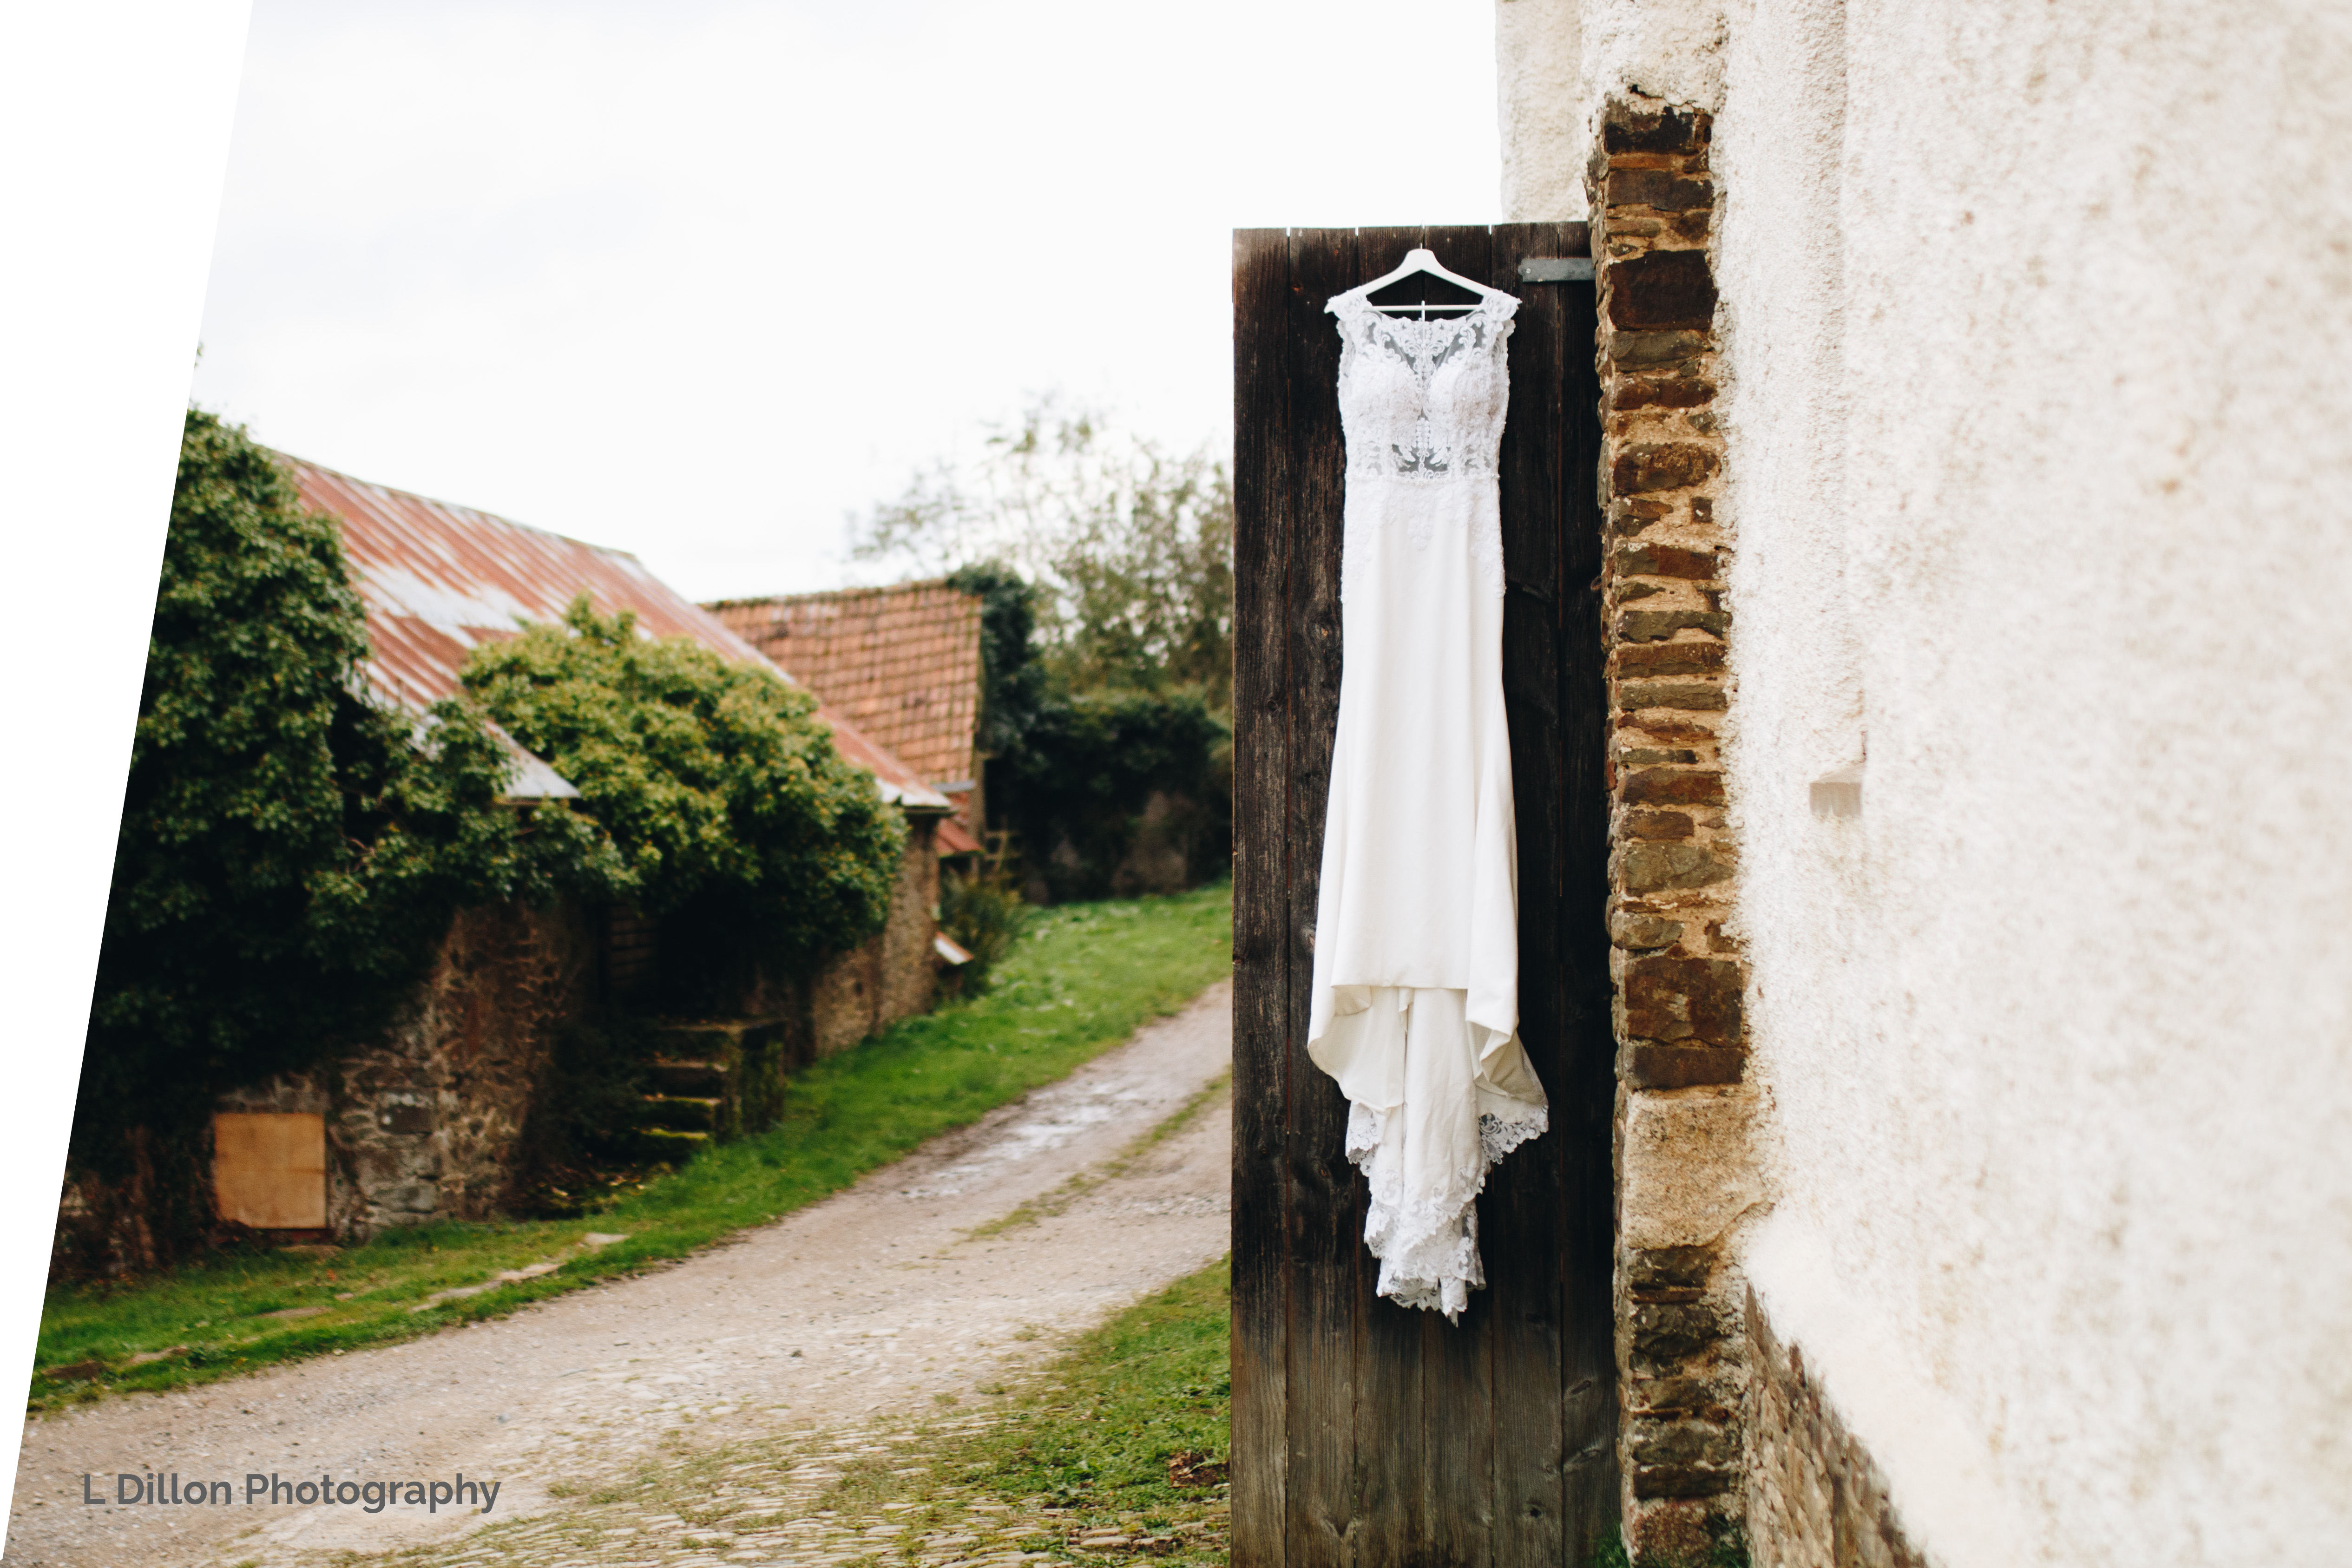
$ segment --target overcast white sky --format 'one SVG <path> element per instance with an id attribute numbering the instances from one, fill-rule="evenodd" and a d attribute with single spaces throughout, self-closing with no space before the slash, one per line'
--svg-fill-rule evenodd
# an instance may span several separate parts
<path id="1" fill-rule="evenodd" d="M 856 575 L 843 557 L 844 513 L 899 491 L 910 471 L 1048 387 L 1109 402 L 1128 426 L 1180 446 L 1230 442 L 1229 232 L 1234 226 L 1493 222 L 1499 205 L 1490 0 L 1195 0 L 1190 5 L 735 3 L 731 0 L 260 0 L 255 6 L 194 394 L 280 449 L 369 478 L 632 551 L 695 598 L 834 586 Z"/>

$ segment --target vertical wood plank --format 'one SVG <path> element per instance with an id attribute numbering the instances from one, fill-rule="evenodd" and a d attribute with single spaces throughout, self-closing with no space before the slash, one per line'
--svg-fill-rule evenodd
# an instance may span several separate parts
<path id="1" fill-rule="evenodd" d="M 1563 865 L 1559 671 L 1571 652 L 1562 643 L 1562 306 L 1555 286 L 1520 284 L 1516 267 L 1521 255 L 1556 255 L 1554 225 L 1510 225 L 1497 229 L 1487 281 L 1522 298 L 1510 350 L 1511 398 L 1501 457 L 1506 560 L 1505 687 L 1513 762 L 1519 873 L 1520 1038 L 1552 1102 L 1552 1130 L 1514 1153 L 1490 1178 L 1486 1208 L 1494 1359 L 1500 1369 L 1495 1420 L 1496 1561 L 1510 1563 L 1562 1562 L 1561 1321 L 1564 1283 L 1559 1247 L 1560 1162 L 1575 1086 L 1562 1073 L 1561 1004 Z"/>
<path id="2" fill-rule="evenodd" d="M 1545 1272 L 1551 1248 L 1532 1247 L 1497 1215 L 1490 1197 L 1479 1203 L 1481 1255 L 1489 1285 L 1475 1294 L 1458 1326 L 1433 1318 L 1425 1323 L 1422 1456 L 1438 1506 L 1432 1512 L 1429 1549 L 1423 1562 L 1485 1565 L 1496 1561 L 1494 1532 L 1496 1493 L 1496 1394 L 1495 1363 L 1497 1293 L 1515 1294 L 1514 1282 L 1526 1271 Z M 1445 266 L 1469 278 L 1491 282 L 1496 251 L 1494 231 L 1479 226 L 1432 228 L 1421 239 Z M 1549 431 L 1540 405 L 1527 417 L 1514 404 L 1505 429 L 1520 428 L 1530 444 L 1546 448 Z M 1532 976 L 1540 985 L 1545 954 L 1527 954 L 1522 937 L 1521 989 Z M 1507 578 L 1515 532 L 1512 498 L 1506 496 L 1502 507 Z M 1537 1374 L 1540 1369 L 1512 1365 L 1514 1378 Z M 1517 736 L 1512 736 L 1515 779 L 1519 769 Z M 1506 636 L 1503 668 L 1511 668 L 1511 648 Z M 1507 1159 L 1497 1174 L 1523 1157 L 1524 1149 Z M 1509 354 L 1516 368 L 1519 350 L 1515 340 Z M 1530 758 L 1527 766 L 1543 767 L 1540 755 Z M 1507 723 L 1509 681 L 1506 676 Z"/>
<path id="3" fill-rule="evenodd" d="M 1235 511 L 1234 1143 L 1232 1181 L 1232 1560 L 1247 1568 L 1271 1568 L 1284 1560 L 1286 1372 L 1286 1107 L 1288 1091 L 1288 961 L 1286 588 L 1291 517 L 1289 401 L 1289 239 L 1283 230 L 1253 230 L 1234 234 Z"/>
<path id="4" fill-rule="evenodd" d="M 1362 1538 L 1358 1555 L 1360 1568 L 1416 1568 L 1430 1562 L 1435 1514 L 1449 1505 L 1427 1463 L 1424 1444 L 1427 1429 L 1424 1336 L 1428 1314 L 1401 1308 L 1377 1296 L 1377 1261 L 1364 1255 L 1352 1308 L 1358 1329 L 1354 1374 L 1360 1424 L 1354 1461 L 1357 1506 Z M 1399 266 L 1407 252 L 1427 242 L 1428 230 L 1416 227 L 1360 229 L 1356 270 L 1333 291 L 1356 287 Z M 1328 395 L 1337 403 L 1336 379 Z"/>
<path id="5" fill-rule="evenodd" d="M 1613 1536 L 1619 1516 L 1614 1306 L 1614 1057 L 1607 927 L 1608 796 L 1604 779 L 1607 711 L 1600 590 L 1604 542 L 1597 487 L 1601 424 L 1592 340 L 1598 315 L 1594 284 L 1559 285 L 1572 324 L 1566 359 L 1566 411 L 1562 421 L 1568 507 L 1562 539 L 1561 737 L 1565 896 L 1562 902 L 1563 1082 L 1571 1085 L 1575 1122 L 1563 1124 L 1560 1216 L 1564 1275 L 1562 1415 L 1568 1459 L 1565 1531 L 1569 1549 L 1580 1560 L 1604 1533 Z"/>
<path id="6" fill-rule="evenodd" d="M 1292 517 L 1287 598 L 1289 923 L 1287 1231 L 1289 1242 L 1287 1562 L 1294 1568 L 1353 1567 L 1356 1535 L 1352 1460 L 1359 1431 L 1352 1378 L 1361 1222 L 1358 1181 L 1344 1152 L 1347 1103 L 1304 1052 L 1321 842 L 1341 667 L 1339 569 L 1344 456 L 1335 388 L 1340 342 L 1324 304 L 1357 278 L 1357 237 L 1348 230 L 1306 231 L 1292 235 L 1289 308 L 1294 367 L 1290 403 Z"/>

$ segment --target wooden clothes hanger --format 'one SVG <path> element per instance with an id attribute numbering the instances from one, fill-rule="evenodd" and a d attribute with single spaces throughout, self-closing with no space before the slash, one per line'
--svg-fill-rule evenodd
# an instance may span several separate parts
<path id="1" fill-rule="evenodd" d="M 1490 298 L 1510 298 L 1499 291 L 1448 270 L 1438 260 L 1433 252 L 1424 247 L 1415 247 L 1408 253 L 1400 266 L 1384 276 L 1360 287 L 1359 290 L 1370 308 L 1384 313 L 1421 312 L 1425 320 L 1428 311 L 1468 311 L 1476 309 Z M 1426 275 L 1473 292 L 1480 298 L 1471 302 L 1432 302 L 1380 305 L 1370 298 L 1374 292 L 1416 274 Z"/>

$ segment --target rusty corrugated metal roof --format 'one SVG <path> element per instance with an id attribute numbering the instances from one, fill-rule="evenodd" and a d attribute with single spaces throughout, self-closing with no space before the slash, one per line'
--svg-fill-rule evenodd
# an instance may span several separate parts
<path id="1" fill-rule="evenodd" d="M 888 586 L 719 601 L 706 606 L 719 621 L 817 692 L 824 702 L 919 771 L 935 788 L 969 789 L 979 764 L 974 747 L 982 689 L 982 609 L 979 598 L 934 579 Z"/>
<path id="2" fill-rule="evenodd" d="M 653 636 L 687 636 L 733 662 L 751 663 L 791 680 L 776 663 L 656 578 L 632 555 L 533 528 L 489 514 L 375 485 L 279 453 L 307 507 L 337 517 L 368 620 L 372 645 L 371 677 L 383 697 L 416 710 L 457 692 L 465 658 L 474 646 L 514 635 L 519 622 L 555 622 L 583 591 L 601 614 L 630 610 Z M 946 811 L 952 804 L 911 767 L 835 712 L 819 707 L 843 757 L 874 774 L 885 797 L 918 811 Z"/>

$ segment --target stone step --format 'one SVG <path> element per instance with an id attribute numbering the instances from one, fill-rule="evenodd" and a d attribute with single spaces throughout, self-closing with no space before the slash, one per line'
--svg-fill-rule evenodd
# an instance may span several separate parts
<path id="1" fill-rule="evenodd" d="M 694 1155 L 713 1144 L 714 1140 L 710 1133 L 644 1126 L 636 1130 L 627 1141 L 628 1151 L 633 1158 L 644 1163 L 664 1163 L 677 1168 L 685 1166 Z"/>
<path id="2" fill-rule="evenodd" d="M 637 1125 L 643 1129 L 657 1129 L 709 1134 L 719 1127 L 721 1101 L 716 1096 L 706 1098 L 663 1095 L 644 1095 L 637 1114 Z"/>
<path id="3" fill-rule="evenodd" d="M 760 1134 L 777 1124 L 783 1113 L 786 1077 L 808 1060 L 804 1025 L 790 1016 L 730 1019 L 668 1020 L 655 1026 L 656 1057 L 646 1064 L 645 1126 L 691 1131 L 720 1142 Z"/>
<path id="4" fill-rule="evenodd" d="M 668 1096 L 719 1099 L 725 1094 L 728 1073 L 724 1061 L 657 1059 L 649 1065 L 649 1087 L 654 1093 Z"/>

